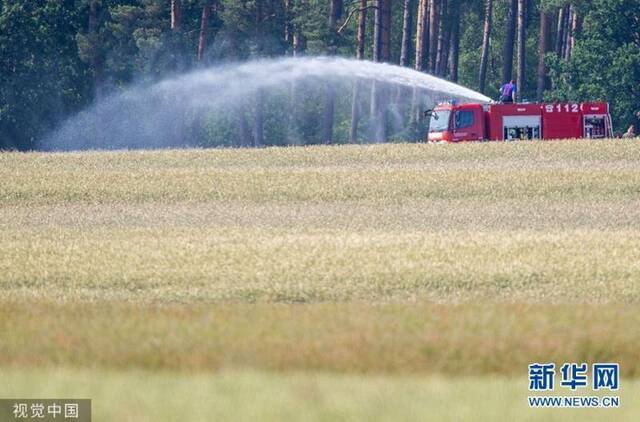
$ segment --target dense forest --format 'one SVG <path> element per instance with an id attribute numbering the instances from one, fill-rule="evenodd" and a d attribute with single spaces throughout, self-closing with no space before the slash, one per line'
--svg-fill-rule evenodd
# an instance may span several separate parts
<path id="1" fill-rule="evenodd" d="M 519 88 L 520 101 L 609 100 L 617 133 L 634 123 L 640 106 L 640 0 L 277 0 L 0 0 L 0 149 L 36 149 L 38 139 L 68 117 L 95 102 L 132 84 L 149 83 L 198 68 L 265 57 L 331 55 L 396 64 L 451 80 L 497 99 L 500 84 L 514 78 Z M 356 105 L 335 104 L 335 93 L 327 89 L 314 125 L 310 125 L 301 142 L 346 142 L 359 140 L 357 128 L 362 110 Z M 197 146 L 287 144 L 290 140 L 264 136 L 269 117 L 268 98 L 255 98 L 242 129 L 228 136 L 249 138 L 230 143 L 200 130 Z M 349 113 L 334 114 L 334 107 L 349 107 Z M 361 87 L 354 83 L 352 95 L 356 98 Z"/>

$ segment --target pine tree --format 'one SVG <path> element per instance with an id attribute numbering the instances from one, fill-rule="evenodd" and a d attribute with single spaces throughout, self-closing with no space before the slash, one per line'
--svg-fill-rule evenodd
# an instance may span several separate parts
<path id="1" fill-rule="evenodd" d="M 526 0 L 518 0 L 518 14 L 517 23 L 518 27 L 517 48 L 517 94 L 518 100 L 522 100 L 523 98 L 525 75 L 525 45 L 526 39 L 525 14 Z"/>
<path id="2" fill-rule="evenodd" d="M 485 0 L 485 11 L 483 31 L 482 53 L 479 74 L 479 91 L 483 93 L 485 92 L 486 73 L 489 54 L 490 37 L 492 25 L 492 8 L 493 4 L 492 0 Z"/>
<path id="3" fill-rule="evenodd" d="M 551 14 L 546 11 L 542 5 L 540 7 L 540 28 L 539 32 L 538 55 L 537 84 L 536 95 L 537 101 L 541 102 L 543 99 L 548 77 L 547 76 L 547 70 L 545 62 L 545 56 L 549 50 L 550 46 L 552 18 Z"/>
<path id="4" fill-rule="evenodd" d="M 512 78 L 513 68 L 513 60 L 514 44 L 516 36 L 516 25 L 518 5 L 518 0 L 508 0 L 509 2 L 506 25 L 505 28 L 505 37 L 503 51 L 502 83 L 504 84 L 509 82 Z"/>

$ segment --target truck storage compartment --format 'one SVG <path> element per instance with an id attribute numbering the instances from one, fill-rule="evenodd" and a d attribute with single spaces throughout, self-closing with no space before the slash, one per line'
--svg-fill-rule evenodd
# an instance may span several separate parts
<path id="1" fill-rule="evenodd" d="M 494 140 L 537 139 L 542 138 L 541 106 L 538 104 L 491 104 L 488 109 L 489 139 Z"/>
<path id="2" fill-rule="evenodd" d="M 540 139 L 541 131 L 541 120 L 540 116 L 503 116 L 503 140 L 523 140 Z"/>
<path id="3" fill-rule="evenodd" d="M 584 115 L 584 130 L 583 137 L 586 138 L 601 139 L 607 137 L 607 121 L 606 123 L 607 115 Z"/>
<path id="4" fill-rule="evenodd" d="M 587 138 L 599 139 L 613 137 L 613 133 L 609 108 L 607 103 L 582 103 L 581 108 L 583 115 L 583 128 L 582 137 Z"/>

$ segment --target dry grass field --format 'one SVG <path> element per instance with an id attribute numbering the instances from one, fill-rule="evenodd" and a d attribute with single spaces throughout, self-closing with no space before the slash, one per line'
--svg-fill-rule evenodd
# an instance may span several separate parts
<path id="1" fill-rule="evenodd" d="M 93 397 L 96 416 L 121 420 L 175 420 L 176 409 L 193 405 L 187 418 L 207 420 L 203 412 L 215 411 L 222 418 L 237 410 L 239 420 L 297 418 L 307 415 L 311 420 L 356 419 L 409 420 L 435 412 L 439 419 L 493 419 L 502 414 L 532 420 L 610 417 L 632 420 L 639 413 L 640 371 L 640 144 L 636 141 L 570 141 L 458 145 L 413 144 L 229 150 L 186 150 L 65 153 L 0 153 L 0 380 L 0 396 L 76 394 Z M 624 408 L 614 411 L 551 412 L 526 409 L 526 365 L 535 361 L 620 362 Z M 134 409 L 107 405 L 118 398 L 126 381 L 141 386 L 128 401 Z M 176 389 L 183 402 L 164 402 L 164 411 L 152 408 L 152 400 Z M 209 391 L 210 402 L 190 397 L 187 391 Z"/>

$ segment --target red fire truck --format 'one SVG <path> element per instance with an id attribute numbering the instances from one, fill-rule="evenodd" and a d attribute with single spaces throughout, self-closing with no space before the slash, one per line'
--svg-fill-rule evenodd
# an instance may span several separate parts
<path id="1" fill-rule="evenodd" d="M 590 103 L 566 103 L 540 104 L 536 103 L 508 104 L 456 104 L 452 102 L 440 104 L 424 113 L 430 116 L 430 125 L 427 137 L 427 142 L 493 141 L 586 138 L 608 138 L 613 136 L 609 104 L 600 102 Z"/>

